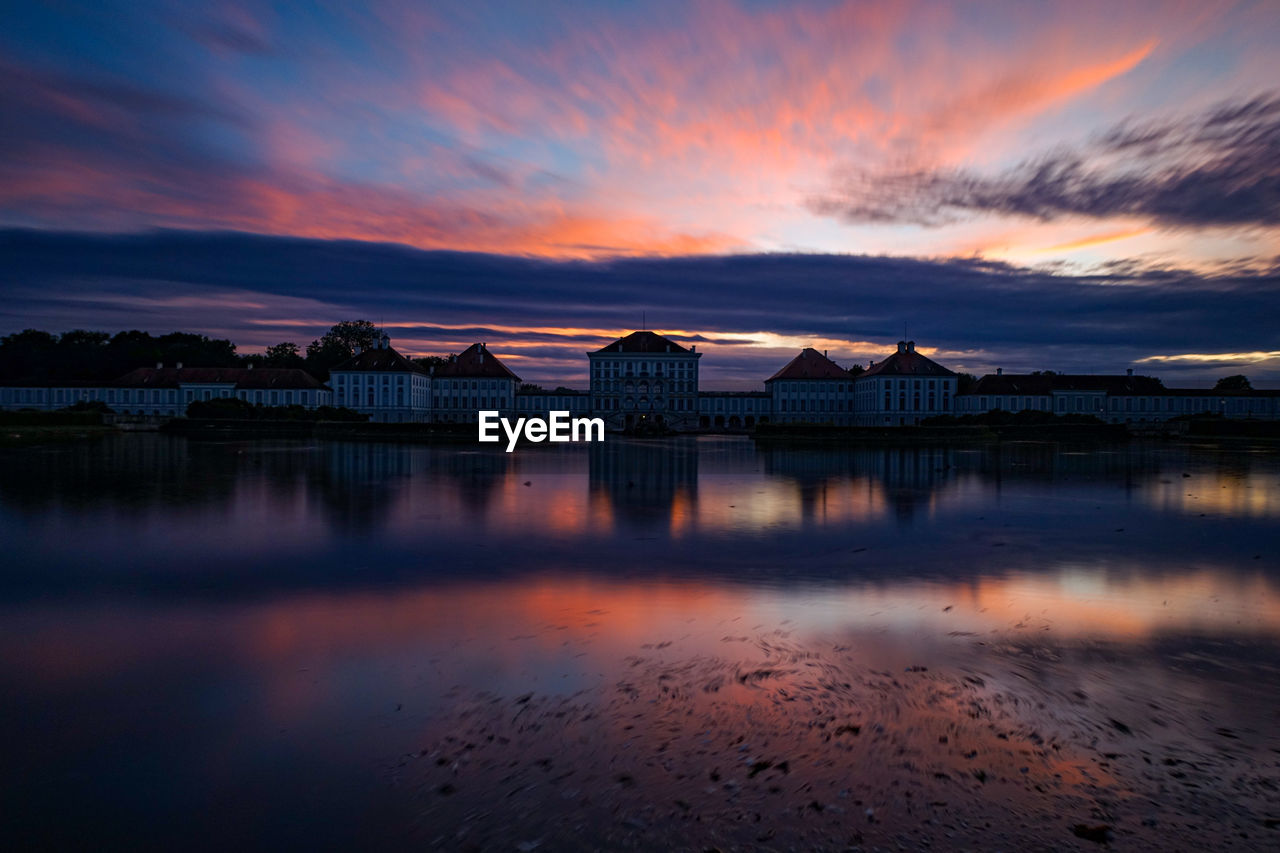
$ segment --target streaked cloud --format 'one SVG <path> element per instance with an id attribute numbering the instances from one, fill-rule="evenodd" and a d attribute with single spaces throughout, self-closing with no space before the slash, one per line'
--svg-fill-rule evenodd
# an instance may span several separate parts
<path id="1" fill-rule="evenodd" d="M 364 5 L 300 11 L 247 1 L 203 9 L 175 3 L 17 6 L 0 31 L 0 105 L 7 128 L 0 145 L 0 224 L 122 232 L 158 227 L 397 242 L 421 248 L 578 258 L 798 250 L 936 255 L 976 246 L 987 256 L 1021 259 L 1030 253 L 1095 261 L 1122 257 L 1102 244 L 1076 245 L 1077 236 L 1035 234 L 1028 243 L 1012 238 L 1022 217 L 1141 217 L 1160 224 L 1209 222 L 1239 228 L 1270 221 L 1264 188 L 1243 188 L 1216 209 L 1211 198 L 1231 178 L 1230 162 L 1251 169 L 1266 150 L 1148 118 L 1274 87 L 1280 65 L 1266 32 L 1280 14 L 1250 3 L 994 3 L 870 2 L 609 4 L 550 2 L 531 8 L 483 2 L 423 4 L 383 0 Z M 1144 249 L 1181 265 L 1240 254 L 1240 240 L 1214 235 L 1172 237 L 1158 229 L 1144 236 Z M 875 177 L 884 199 L 846 181 L 832 191 L 831 173 L 851 162 Z M 1098 160 L 1122 155 L 1153 170 L 1134 188 Z M 1080 139 L 1104 134 L 1126 115 L 1131 137 L 1081 145 Z M 1010 170 L 1018 158 L 1044 150 L 1048 171 Z M 912 227 L 940 210 L 958 221 L 941 229 Z M 1134 134 L 1161 134 L 1161 152 L 1141 151 Z"/>
<path id="2" fill-rule="evenodd" d="M 1280 331 L 1272 320 L 1280 295 L 1280 267 L 1214 273 L 1137 266 L 1089 277 L 976 259 L 926 260 L 880 256 L 770 255 L 615 259 L 607 261 L 556 260 L 420 250 L 363 242 L 175 232 L 117 236 L 8 230 L 0 233 L 0 254 L 7 262 L 0 284 L 0 329 L 141 328 L 156 332 L 191 328 L 232 338 L 249 351 L 285 340 L 306 344 L 340 319 L 367 318 L 386 327 L 398 348 L 415 355 L 456 352 L 479 339 L 504 358 L 517 359 L 524 378 L 554 383 L 583 381 L 586 353 L 643 323 L 702 351 L 706 387 L 756 387 L 804 346 L 817 347 L 845 365 L 881 359 L 904 336 L 952 368 L 982 373 L 990 369 L 1113 372 L 1145 364 L 1171 382 L 1206 382 L 1225 367 L 1252 361 L 1248 374 L 1261 385 L 1280 382 L 1280 361 L 1258 360 L 1280 350 Z M 1185 353 L 1212 353 L 1201 361 Z"/>
<path id="3" fill-rule="evenodd" d="M 1158 121 L 1126 122 L 1109 130 L 1079 149 L 1059 149 L 990 178 L 969 170 L 921 170 L 884 174 L 859 170 L 845 174 L 835 191 L 810 201 L 816 212 L 861 222 L 904 222 L 935 227 L 972 213 L 1018 216 L 1046 221 L 1075 216 L 1095 218 L 1136 217 L 1169 228 L 1237 226 L 1280 227 L 1280 94 L 1272 93 L 1247 100 L 1222 103 L 1201 114 Z"/>

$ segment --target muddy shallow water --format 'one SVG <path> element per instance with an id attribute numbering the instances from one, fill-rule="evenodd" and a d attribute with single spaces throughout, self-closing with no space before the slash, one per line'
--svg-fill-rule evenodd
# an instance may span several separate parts
<path id="1" fill-rule="evenodd" d="M 1083 642 L 1054 643 L 1020 633 L 944 643 L 905 667 L 880 637 L 843 636 L 839 642 L 797 643 L 787 630 L 723 638 L 750 651 L 729 656 L 682 656 L 675 645 L 633 655 L 618 682 L 568 695 L 452 693 L 452 712 L 428 727 L 421 749 L 398 762 L 398 783 L 413 786 L 424 805 L 416 837 L 437 849 L 938 849 L 1015 850 L 1088 848 L 1105 841 L 1127 849 L 1183 849 L 1195 839 L 1213 849 L 1262 849 L 1275 842 L 1280 765 L 1274 647 L 1222 650 L 1194 643 L 1181 650 L 1135 648 Z M 1243 653 L 1267 659 L 1249 666 L 1234 662 Z"/>
<path id="2" fill-rule="evenodd" d="M 760 451 L 739 438 L 641 442 L 508 455 L 451 448 L 275 442 L 198 443 L 158 436 L 127 436 L 95 444 L 10 453 L 0 460 L 0 749 L 10 770 L 0 788 L 6 846 L 291 846 L 513 850 L 618 849 L 1272 849 L 1280 842 L 1280 457 L 1269 447 L 1162 444 Z"/>

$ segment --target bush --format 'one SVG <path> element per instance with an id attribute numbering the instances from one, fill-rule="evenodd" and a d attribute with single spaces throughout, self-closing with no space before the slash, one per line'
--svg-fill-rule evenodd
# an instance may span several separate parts
<path id="1" fill-rule="evenodd" d="M 369 415 L 356 412 L 345 407 L 322 406 L 313 411 L 317 419 L 325 421 L 337 421 L 364 422 L 368 421 Z"/>
<path id="2" fill-rule="evenodd" d="M 1045 411 L 1029 409 L 1013 412 L 998 409 L 986 412 L 959 416 L 951 415 L 943 415 L 921 420 L 921 426 L 1033 426 L 1057 424 L 1104 424 L 1103 420 L 1089 414 L 1070 414 L 1058 415 Z"/>
<path id="3" fill-rule="evenodd" d="M 254 406 L 243 400 L 231 397 L 221 397 L 209 400 L 196 400 L 190 403 L 185 411 L 188 418 L 214 419 L 255 419 Z"/>
<path id="4" fill-rule="evenodd" d="M 95 411 L 42 411 L 31 409 L 23 409 L 16 411 L 0 411 L 0 425 L 9 426 L 83 426 L 101 425 L 102 421 L 102 414 Z"/>

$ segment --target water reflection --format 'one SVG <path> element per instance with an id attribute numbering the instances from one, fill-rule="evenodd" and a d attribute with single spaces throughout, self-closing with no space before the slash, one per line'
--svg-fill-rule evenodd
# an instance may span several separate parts
<path id="1" fill-rule="evenodd" d="M 91 830 L 105 843 L 177 844 L 201 834 L 211 844 L 312 842 L 319 826 L 333 844 L 397 845 L 423 804 L 389 791 L 386 775 L 476 691 L 510 702 L 530 692 L 550 722 L 559 701 L 620 703 L 609 737 L 647 746 L 623 725 L 639 699 L 606 693 L 625 683 L 665 716 L 644 721 L 666 731 L 691 708 L 670 703 L 677 686 L 725 728 L 786 721 L 796 696 L 850 710 L 821 691 L 838 676 L 866 689 L 921 662 L 978 674 L 990 685 L 1036 683 L 1041 693 L 993 699 L 959 676 L 930 682 L 883 712 L 906 727 L 943 732 L 956 702 L 1048 709 L 1066 730 L 1124 717 L 1135 730 L 1148 700 L 1182 708 L 1187 726 L 1213 717 L 1210 740 L 1227 713 L 1206 703 L 1280 698 L 1274 674 L 1249 682 L 1238 675 L 1280 649 L 1280 460 L 1273 452 L 1166 444 L 1079 448 L 1048 445 L 761 449 L 739 438 L 628 442 L 507 454 L 454 448 L 344 443 L 204 442 L 137 435 L 0 457 L 0 695 L 7 696 L 0 745 L 11 769 L 3 792 L 21 842 L 73 842 Z M 1064 751 L 1028 772 L 1036 784 L 1111 774 Z M 1010 719 L 1009 749 L 1042 750 L 1044 724 Z M 1085 714 L 1074 693 L 1110 697 Z M 1274 721 L 1254 722 L 1254 731 L 1274 735 Z"/>
<path id="2" fill-rule="evenodd" d="M 18 557 L 0 577 L 0 595 L 93 579 L 101 584 L 232 586 L 249 578 L 268 587 L 363 582 L 454 574 L 461 566 L 481 575 L 520 570 L 578 570 L 760 580 L 1023 571 L 1077 564 L 1121 571 L 1125 554 L 1149 564 L 1225 563 L 1274 556 L 1280 501 L 1273 455 L 1157 445 L 1078 449 L 1032 444 L 959 448 L 756 449 L 748 440 L 615 441 L 583 448 L 508 453 L 380 444 L 203 443 L 153 436 L 130 436 L 88 445 L 8 456 L 0 473 L 0 524 Z"/>

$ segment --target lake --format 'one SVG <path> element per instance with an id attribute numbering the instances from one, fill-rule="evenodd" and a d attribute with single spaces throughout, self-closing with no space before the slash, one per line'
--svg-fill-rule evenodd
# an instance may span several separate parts
<path id="1" fill-rule="evenodd" d="M 367 443 L 197 440 L 140 433 L 0 454 L 0 739 L 4 846 L 82 848 L 118 846 L 519 849 L 951 846 L 1093 849 L 1105 838 L 1165 850 L 1195 841 L 1215 849 L 1276 849 L 1280 834 L 1280 453 L 1275 445 L 1167 443 L 1082 446 L 1027 443 L 944 447 L 760 448 L 744 437 L 705 437 L 501 450 Z"/>

